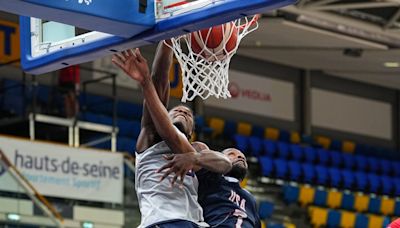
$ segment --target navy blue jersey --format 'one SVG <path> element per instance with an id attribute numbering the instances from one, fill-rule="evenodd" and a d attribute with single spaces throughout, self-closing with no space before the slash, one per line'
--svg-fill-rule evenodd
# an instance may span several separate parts
<path id="1" fill-rule="evenodd" d="M 261 227 L 257 209 L 256 208 L 256 202 L 253 196 L 247 191 L 241 188 L 237 179 L 226 177 L 203 169 L 197 172 L 196 172 L 199 182 L 199 188 L 198 190 L 199 196 L 198 200 L 203 209 L 203 215 L 205 220 L 211 227 L 232 228 L 246 228 Z"/>

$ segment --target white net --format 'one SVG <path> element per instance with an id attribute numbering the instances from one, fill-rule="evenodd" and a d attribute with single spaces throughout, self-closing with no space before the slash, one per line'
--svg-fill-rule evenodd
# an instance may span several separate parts
<path id="1" fill-rule="evenodd" d="M 229 90 L 228 91 L 229 79 L 228 74 L 230 61 L 232 57 L 236 52 L 239 45 L 243 37 L 258 28 L 258 15 L 250 17 L 245 17 L 220 26 L 215 26 L 211 28 L 173 38 L 171 40 L 172 44 L 172 48 L 182 70 L 183 90 L 182 102 L 191 101 L 197 96 L 206 99 L 211 96 L 218 98 L 227 98 L 231 97 Z M 215 41 L 214 35 L 222 32 L 222 36 L 218 36 L 223 40 Z"/>

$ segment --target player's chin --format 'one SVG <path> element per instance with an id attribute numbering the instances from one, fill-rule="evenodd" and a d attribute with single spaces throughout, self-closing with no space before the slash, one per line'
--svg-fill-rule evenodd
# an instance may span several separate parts
<path id="1" fill-rule="evenodd" d="M 233 165 L 246 169 L 247 169 L 247 165 L 245 164 L 246 163 L 240 160 L 235 162 L 234 161 Z"/>

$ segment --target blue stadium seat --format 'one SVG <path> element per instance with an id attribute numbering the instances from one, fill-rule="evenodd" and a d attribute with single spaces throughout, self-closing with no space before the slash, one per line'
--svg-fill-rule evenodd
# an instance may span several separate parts
<path id="1" fill-rule="evenodd" d="M 273 156 L 277 153 L 277 147 L 276 142 L 269 140 L 265 140 L 263 141 L 264 149 L 265 154 L 272 157 Z"/>
<path id="2" fill-rule="evenodd" d="M 355 155 L 356 170 L 357 169 L 359 171 L 366 171 L 367 165 L 367 158 L 365 156 L 361 155 Z"/>
<path id="3" fill-rule="evenodd" d="M 342 197 L 341 208 L 348 210 L 353 210 L 354 208 L 355 199 L 354 195 L 350 192 L 348 191 L 344 191 Z"/>
<path id="4" fill-rule="evenodd" d="M 273 161 L 268 157 L 266 156 L 262 156 L 258 158 L 262 173 L 263 176 L 271 177 L 272 176 L 273 168 Z"/>
<path id="5" fill-rule="evenodd" d="M 122 101 L 118 101 L 117 106 L 117 115 L 122 118 L 139 120 L 141 119 L 143 112 L 143 108 L 142 104 L 138 104 Z"/>
<path id="6" fill-rule="evenodd" d="M 284 201 L 289 204 L 294 203 L 295 203 L 299 200 L 298 199 L 300 191 L 298 186 L 289 185 L 285 185 L 283 188 Z"/>
<path id="7" fill-rule="evenodd" d="M 345 170 L 347 169 L 341 171 L 342 174 L 343 186 L 345 189 L 352 189 L 354 185 L 355 181 L 355 178 L 353 172 L 350 170 Z"/>
<path id="8" fill-rule="evenodd" d="M 326 206 L 327 196 L 327 191 L 323 189 L 318 188 L 315 190 L 314 197 L 314 204 L 318 206 Z"/>
<path id="9" fill-rule="evenodd" d="M 88 122 L 99 123 L 100 121 L 100 115 L 95 114 L 90 112 L 85 112 L 81 114 L 81 120 L 87 121 Z"/>
<path id="10" fill-rule="evenodd" d="M 390 161 L 383 159 L 381 159 L 379 160 L 380 164 L 381 172 L 383 175 L 387 175 L 388 176 L 392 174 L 392 166 Z"/>
<path id="11" fill-rule="evenodd" d="M 122 137 L 118 137 L 117 140 L 117 149 L 118 151 L 127 152 L 132 155 L 134 155 L 136 148 L 136 140 L 131 138 Z"/>
<path id="12" fill-rule="evenodd" d="M 249 155 L 248 153 L 249 149 L 249 144 L 248 137 L 246 136 L 236 134 L 233 139 L 237 148 L 238 149 L 244 153 L 244 154 Z"/>
<path id="13" fill-rule="evenodd" d="M 303 180 L 305 183 L 312 184 L 314 182 L 315 176 L 315 170 L 313 165 L 307 163 L 303 163 L 302 166 L 303 176 Z"/>
<path id="14" fill-rule="evenodd" d="M 379 176 L 377 176 L 377 175 L 373 173 L 369 173 L 367 177 L 368 179 L 369 185 L 369 189 L 371 193 L 378 193 L 378 189 L 379 190 L 381 186 L 381 182 L 380 181 Z"/>
<path id="15" fill-rule="evenodd" d="M 337 167 L 341 167 L 343 161 L 342 152 L 334 151 L 330 151 L 330 157 L 331 165 Z"/>
<path id="16" fill-rule="evenodd" d="M 133 139 L 137 139 L 140 133 L 141 129 L 141 123 L 138 121 L 131 121 L 122 119 L 118 119 L 117 124 L 117 125 L 119 129 L 118 135 L 128 137 Z"/>
<path id="17" fill-rule="evenodd" d="M 289 172 L 290 180 L 298 182 L 300 181 L 301 173 L 301 168 L 300 163 L 299 163 L 296 161 L 290 161 L 288 162 Z"/>
<path id="18" fill-rule="evenodd" d="M 316 167 L 315 165 L 316 179 L 316 183 L 322 185 L 326 185 L 328 181 L 328 171 L 326 167 L 325 166 L 317 165 Z"/>
<path id="19" fill-rule="evenodd" d="M 330 167 L 328 173 L 329 171 L 329 177 L 331 186 L 337 188 L 340 186 L 342 179 L 341 173 L 340 170 L 334 167 Z"/>
<path id="20" fill-rule="evenodd" d="M 288 144 L 284 142 L 278 142 L 278 156 L 282 158 L 287 159 L 289 155 L 289 144 Z"/>
<path id="21" fill-rule="evenodd" d="M 355 165 L 355 159 L 353 154 L 343 153 L 342 155 L 344 163 L 344 167 L 347 169 L 352 170 Z"/>
<path id="22" fill-rule="evenodd" d="M 368 211 L 368 212 L 378 214 L 380 213 L 381 203 L 381 198 L 379 197 L 371 196 L 369 200 Z"/>
<path id="23" fill-rule="evenodd" d="M 356 215 L 355 228 L 367 228 L 368 226 L 369 219 L 368 218 L 366 215 L 359 213 Z"/>
<path id="24" fill-rule="evenodd" d="M 377 173 L 380 169 L 379 161 L 380 159 L 373 157 L 369 157 L 367 158 L 368 168 L 369 172 Z"/>
<path id="25" fill-rule="evenodd" d="M 254 136 L 250 136 L 249 138 L 250 150 L 253 156 L 257 157 L 261 155 L 262 153 L 262 140 L 259 138 Z"/>
<path id="26" fill-rule="evenodd" d="M 394 195 L 396 196 L 400 196 L 400 179 L 398 178 L 393 178 L 392 181 L 393 179 L 394 189 Z"/>
<path id="27" fill-rule="evenodd" d="M 6 97 L 3 104 L 3 109 L 15 115 L 21 116 L 25 114 L 25 106 L 23 96 L 6 96 Z"/>
<path id="28" fill-rule="evenodd" d="M 286 160 L 280 159 L 276 159 L 272 162 L 274 163 L 275 174 L 277 178 L 282 179 L 286 179 L 288 172 L 288 165 Z"/>
<path id="29" fill-rule="evenodd" d="M 327 223 L 327 227 L 339 227 L 340 225 L 341 217 L 341 213 L 339 211 L 335 210 L 329 210 L 328 214 Z"/>
<path id="30" fill-rule="evenodd" d="M 394 183 L 391 177 L 387 176 L 380 176 L 381 179 L 382 193 L 386 195 L 391 195 L 394 189 Z"/>
<path id="31" fill-rule="evenodd" d="M 274 209 L 274 204 L 270 202 L 266 201 L 261 201 L 259 207 L 259 216 L 261 220 L 265 220 L 267 218 L 271 217 L 272 214 Z"/>
<path id="32" fill-rule="evenodd" d="M 390 224 L 391 223 L 391 219 L 388 217 L 384 217 L 383 226 L 383 227 L 387 228 Z"/>
<path id="33" fill-rule="evenodd" d="M 316 159 L 317 155 L 315 149 L 311 147 L 307 146 L 309 147 L 305 147 L 304 150 L 305 160 L 309 163 L 314 163 Z"/>
<path id="34" fill-rule="evenodd" d="M 286 142 L 290 142 L 290 132 L 285 130 L 280 130 L 279 135 L 279 141 Z"/>
<path id="35" fill-rule="evenodd" d="M 236 134 L 237 128 L 237 123 L 233 121 L 227 120 L 226 120 L 224 125 L 223 134 L 224 137 L 230 139 Z"/>
<path id="36" fill-rule="evenodd" d="M 400 177 L 400 162 L 396 162 L 398 161 L 390 163 L 392 164 L 392 168 L 394 175 L 398 177 L 399 175 Z"/>
<path id="37" fill-rule="evenodd" d="M 50 100 L 51 95 L 50 88 L 50 87 L 42 85 L 38 85 L 36 90 L 37 100 L 39 104 L 48 104 Z"/>
<path id="38" fill-rule="evenodd" d="M 398 200 L 397 199 L 395 203 L 394 214 L 396 216 L 400 216 L 400 201 Z"/>
<path id="39" fill-rule="evenodd" d="M 196 115 L 195 118 L 195 129 L 196 133 L 203 133 L 208 135 L 212 134 L 213 130 L 212 128 L 208 127 L 204 118 L 202 115 Z M 140 104 L 140 109 L 142 109 L 142 107 Z"/>
<path id="40" fill-rule="evenodd" d="M 318 164 L 323 165 L 327 165 L 329 161 L 329 152 L 326 150 L 321 148 L 317 150 L 318 162 Z"/>
<path id="41" fill-rule="evenodd" d="M 86 93 L 81 96 L 80 97 L 80 105 L 83 106 L 82 110 L 92 112 L 99 114 L 108 115 L 112 115 L 113 111 L 113 102 L 111 98 L 109 97 L 91 94 Z"/>
<path id="42" fill-rule="evenodd" d="M 256 137 L 263 138 L 264 136 L 265 129 L 262 127 L 255 125 L 253 125 L 251 135 Z"/>
<path id="43" fill-rule="evenodd" d="M 355 173 L 356 186 L 359 191 L 365 191 L 367 187 L 368 182 L 366 173 L 358 171 L 356 172 Z"/>
<path id="44" fill-rule="evenodd" d="M 294 160 L 301 161 L 303 158 L 303 148 L 300 146 L 296 144 L 291 144 L 290 147 L 291 156 Z"/>
<path id="45" fill-rule="evenodd" d="M 336 140 L 332 140 L 331 143 L 330 148 L 331 150 L 340 151 L 342 150 L 342 141 Z"/>

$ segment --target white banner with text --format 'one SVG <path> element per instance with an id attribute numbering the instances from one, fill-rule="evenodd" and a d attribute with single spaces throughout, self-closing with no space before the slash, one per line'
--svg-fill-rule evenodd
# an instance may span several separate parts
<path id="1" fill-rule="evenodd" d="M 269 117 L 291 121 L 295 121 L 295 85 L 291 82 L 254 75 L 240 71 L 230 70 L 229 73 L 229 89 L 232 97 L 228 99 L 222 99 L 210 98 L 205 100 L 205 104 L 209 106 L 243 112 L 262 116 Z"/>
<path id="2" fill-rule="evenodd" d="M 96 201 L 114 203 L 122 203 L 123 197 L 123 181 L 124 177 L 123 168 L 123 155 L 118 153 L 103 152 L 95 150 L 69 147 L 61 145 L 39 142 L 34 142 L 26 140 L 6 137 L 0 137 L 0 148 L 6 155 L 10 161 L 31 183 L 36 188 L 40 194 L 47 196 L 66 198 L 90 201 Z M 20 192 L 23 190 L 18 185 L 4 169 L 4 167 L 0 167 L 0 190 L 16 192 Z"/>

